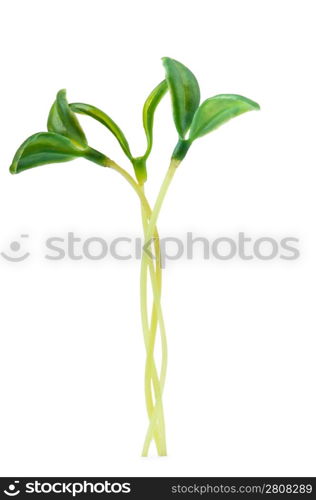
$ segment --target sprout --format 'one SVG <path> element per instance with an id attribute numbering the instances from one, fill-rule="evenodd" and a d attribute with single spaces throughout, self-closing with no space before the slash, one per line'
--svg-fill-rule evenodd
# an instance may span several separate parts
<path id="1" fill-rule="evenodd" d="M 207 99 L 200 105 L 200 92 L 197 80 L 193 73 L 181 63 L 170 58 L 162 58 L 166 74 L 164 80 L 155 87 L 144 103 L 142 116 L 147 145 L 143 155 L 134 156 L 124 133 L 111 117 L 97 107 L 83 103 L 68 103 L 65 90 L 59 91 L 49 113 L 47 124 L 48 131 L 36 133 L 23 142 L 14 156 L 10 170 L 13 175 L 40 165 L 71 161 L 77 158 L 84 158 L 101 166 L 110 168 L 120 174 L 131 186 L 140 200 L 144 239 L 144 248 L 142 254 L 140 288 L 141 316 L 146 355 L 145 378 L 145 397 L 149 423 L 143 447 L 142 455 L 146 457 L 154 440 L 159 456 L 167 455 L 164 412 L 163 407 L 163 394 L 166 376 L 167 362 L 167 346 L 165 326 L 161 304 L 161 278 L 160 245 L 157 222 L 164 199 L 175 173 L 194 141 L 219 127 L 230 119 L 248 111 L 260 109 L 258 104 L 240 95 L 228 94 L 217 95 Z M 169 90 L 171 100 L 174 123 L 179 137 L 172 154 L 169 167 L 152 210 L 145 194 L 145 184 L 147 180 L 147 161 L 153 148 L 153 129 L 155 112 L 160 101 Z M 85 134 L 77 118 L 81 114 L 89 116 L 103 125 L 114 135 L 125 155 L 134 168 L 135 178 L 110 158 L 89 145 Z M 162 350 L 160 371 L 157 368 L 155 358 L 155 345 L 158 328 L 160 333 Z M 151 315 L 149 311 L 147 291 L 149 278 L 151 283 L 152 295 Z M 152 251 L 153 259 L 145 249 Z"/>

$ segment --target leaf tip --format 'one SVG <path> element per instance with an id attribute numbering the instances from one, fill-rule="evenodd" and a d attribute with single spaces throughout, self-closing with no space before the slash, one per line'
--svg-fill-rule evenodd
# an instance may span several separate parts
<path id="1" fill-rule="evenodd" d="M 62 89 L 60 89 L 57 93 L 57 97 L 66 97 L 66 89 L 64 88 Z"/>
<path id="2" fill-rule="evenodd" d="M 161 58 L 161 59 L 164 66 L 165 68 L 167 64 L 172 61 L 176 61 L 175 60 L 169 57 L 165 57 L 167 56 Z"/>
<path id="3" fill-rule="evenodd" d="M 249 99 L 248 98 L 249 103 L 255 111 L 256 110 L 260 110 L 261 108 L 259 104 L 259 103 L 256 102 Z"/>
<path id="4" fill-rule="evenodd" d="M 247 99 L 248 103 L 252 108 L 254 110 L 259 110 L 261 109 L 259 103 L 256 102 L 250 99 Z"/>

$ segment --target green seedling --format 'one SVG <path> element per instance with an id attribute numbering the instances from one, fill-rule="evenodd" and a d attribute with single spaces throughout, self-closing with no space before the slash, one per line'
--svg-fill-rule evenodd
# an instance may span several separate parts
<path id="1" fill-rule="evenodd" d="M 142 456 L 147 456 L 151 443 L 155 443 L 159 455 L 164 457 L 167 453 L 163 399 L 167 365 L 167 344 L 165 327 L 161 304 L 161 269 L 160 246 L 157 223 L 162 204 L 175 173 L 194 141 L 217 128 L 232 118 L 249 111 L 258 110 L 260 106 L 253 101 L 239 95 L 223 94 L 209 98 L 200 104 L 200 92 L 198 83 L 192 72 L 178 61 L 168 58 L 162 58 L 165 69 L 165 78 L 150 94 L 143 107 L 143 123 L 147 144 L 145 152 L 139 156 L 133 156 L 128 142 L 120 127 L 104 112 L 94 106 L 82 103 L 68 103 L 65 90 L 59 91 L 49 113 L 47 125 L 48 131 L 35 134 L 28 138 L 19 148 L 14 156 L 10 170 L 13 175 L 40 165 L 69 161 L 78 158 L 84 158 L 101 166 L 110 168 L 120 174 L 131 186 L 140 200 L 144 239 L 144 247 L 150 251 L 143 250 L 140 275 L 140 292 L 141 316 L 146 355 L 145 378 L 145 397 L 149 423 L 142 451 Z M 152 210 L 145 193 L 145 184 L 147 180 L 147 162 L 153 146 L 153 134 L 154 114 L 159 103 L 168 90 L 170 94 L 174 123 L 179 136 L 157 198 Z M 115 137 L 134 169 L 135 177 L 131 176 L 127 171 L 107 156 L 90 146 L 76 115 L 87 115 L 104 125 Z M 158 330 L 161 338 L 161 366 L 158 372 L 155 359 L 155 346 Z M 150 312 L 148 302 L 148 285 L 150 279 L 152 294 L 152 302 Z"/>

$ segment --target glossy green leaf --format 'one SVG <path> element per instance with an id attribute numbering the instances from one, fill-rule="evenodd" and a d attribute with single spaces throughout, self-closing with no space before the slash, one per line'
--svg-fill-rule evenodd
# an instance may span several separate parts
<path id="1" fill-rule="evenodd" d="M 255 102 L 249 99 L 239 95 L 229 94 L 221 94 L 208 99 L 202 103 L 196 112 L 190 129 L 189 140 L 192 141 L 214 130 L 229 120 L 246 112 L 254 110 L 259 110 L 260 106 Z"/>
<path id="2" fill-rule="evenodd" d="M 168 58 L 163 58 L 163 62 L 166 72 L 166 76 L 171 96 L 174 121 L 179 135 L 183 140 L 191 124 L 194 115 L 199 105 L 200 99 L 200 92 L 198 83 L 194 75 L 188 68 L 178 61 Z"/>
<path id="3" fill-rule="evenodd" d="M 129 146 L 128 142 L 124 134 L 117 124 L 105 113 L 96 107 L 88 104 L 82 103 L 71 103 L 70 107 L 73 112 L 82 114 L 87 115 L 93 118 L 101 123 L 108 128 L 118 141 L 120 145 L 127 157 L 131 160 L 132 156 Z"/>
<path id="4" fill-rule="evenodd" d="M 60 90 L 57 94 L 56 99 L 50 111 L 47 124 L 48 131 L 60 134 L 65 136 L 83 145 L 87 145 L 87 140 L 78 120 L 74 112 L 70 108 L 68 102 L 66 98 L 66 90 Z"/>
<path id="5" fill-rule="evenodd" d="M 157 107 L 162 98 L 166 93 L 168 89 L 168 85 L 165 79 L 159 85 L 155 87 L 146 100 L 143 109 L 143 125 L 145 132 L 147 140 L 147 149 L 143 157 L 147 159 L 151 151 L 153 143 L 153 132 L 154 114 Z"/>
<path id="6" fill-rule="evenodd" d="M 15 155 L 10 168 L 11 174 L 16 174 L 28 169 L 38 166 L 46 164 L 70 161 L 78 157 L 84 157 L 101 165 L 105 166 L 106 157 L 100 153 L 86 146 L 82 146 L 67 137 L 55 133 L 47 132 L 41 132 L 31 136 L 20 146 Z"/>

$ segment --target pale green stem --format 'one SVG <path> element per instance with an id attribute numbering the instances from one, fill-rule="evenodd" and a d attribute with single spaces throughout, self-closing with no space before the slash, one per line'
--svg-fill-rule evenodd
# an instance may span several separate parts
<path id="1" fill-rule="evenodd" d="M 164 457 L 167 453 L 166 447 L 165 428 L 162 399 L 166 376 L 167 362 L 167 344 L 165 327 L 160 304 L 160 295 L 153 273 L 153 269 L 150 267 L 150 274 L 153 285 L 154 302 L 158 305 L 158 317 L 161 334 L 162 354 L 162 361 L 160 375 L 160 392 L 156 400 L 156 404 L 154 409 L 154 413 L 151 414 L 148 437 L 149 442 L 148 447 L 146 444 L 147 454 L 149 448 L 150 442 L 156 429 L 158 429 L 159 433 L 162 438 L 161 445 L 162 443 L 163 448 L 159 454 Z M 154 360 L 153 356 L 155 340 L 155 336 L 153 334 L 150 340 L 150 347 L 146 365 L 146 379 L 150 381 Z M 143 448 L 143 456 L 147 456 L 144 452 Z"/>
<path id="2" fill-rule="evenodd" d="M 159 455 L 164 455 L 166 449 L 163 411 L 161 398 L 162 396 L 161 386 L 153 357 L 152 332 L 156 332 L 157 314 L 160 325 L 162 340 L 162 351 L 166 352 L 166 343 L 163 319 L 160 306 L 161 284 L 160 249 L 159 240 L 159 236 L 156 228 L 154 228 L 156 261 L 158 267 L 156 269 L 157 274 L 155 277 L 152 260 L 151 279 L 153 288 L 154 302 L 151 329 L 149 332 L 147 309 L 147 277 L 142 286 L 142 298 L 141 302 L 142 306 L 142 321 L 144 336 L 144 340 L 150 367 L 147 378 L 149 381 L 149 387 L 150 391 L 146 393 L 146 403 L 149 419 L 153 416 L 154 407 L 152 399 L 150 379 L 152 379 L 155 393 L 156 405 L 160 400 L 159 410 L 161 422 L 160 429 L 157 433 L 156 444 Z M 137 183 L 125 170 L 113 161 L 108 159 L 105 165 L 116 171 L 126 179 L 140 198 L 145 224 L 151 219 L 151 210 L 142 188 Z M 161 366 L 161 375 L 165 380 L 166 363 Z M 166 360 L 166 353 L 164 359 Z"/>
<path id="3" fill-rule="evenodd" d="M 152 392 L 152 375 L 153 345 L 155 341 L 158 321 L 157 307 L 154 300 L 152 308 L 151 322 L 148 343 L 149 347 L 146 358 L 145 381 L 145 396 L 146 404 L 149 420 L 150 420 L 154 410 L 154 406 Z M 141 311 L 146 313 L 146 323 L 148 326 L 148 317 L 147 310 L 148 312 L 147 295 L 147 281 L 140 283 L 140 287 Z M 156 280 L 159 290 L 161 296 L 161 269 L 160 264 L 156 259 L 156 267 L 154 273 L 154 279 Z M 148 220 L 145 209 L 141 203 L 141 209 L 143 229 L 145 237 Z M 159 429 L 156 428 L 154 434 L 155 441 L 158 453 L 161 451 Z M 160 255 L 160 250 L 159 239 L 158 242 L 158 250 L 155 244 L 155 254 L 157 260 L 157 249 Z M 156 401 L 159 394 L 155 394 Z M 154 268 L 153 263 L 151 263 L 151 267 Z M 143 286 L 145 290 L 141 290 Z M 142 190 L 143 186 L 141 186 Z"/>
<path id="4" fill-rule="evenodd" d="M 167 346 L 165 328 L 160 304 L 161 292 L 161 270 L 159 237 L 155 230 L 154 237 L 155 259 L 156 264 L 155 268 L 151 257 L 148 262 L 153 293 L 153 304 L 149 343 L 149 347 L 147 355 L 145 374 L 145 387 L 146 401 L 149 397 L 152 403 L 151 390 L 151 382 L 154 363 L 154 350 L 156 337 L 157 321 L 158 319 L 161 334 L 162 352 L 162 362 L 160 378 L 160 389 L 158 399 L 156 396 L 156 407 L 160 400 L 159 409 L 159 415 L 156 420 L 156 424 L 153 430 L 153 435 L 157 444 L 157 434 L 160 444 L 159 455 L 166 455 L 166 449 L 165 426 L 163 410 L 162 397 L 166 374 L 167 352 Z M 147 310 L 147 265 L 145 271 L 141 276 L 141 308 L 143 312 Z M 142 216 L 144 231 L 144 236 L 146 236 L 148 221 L 143 209 Z M 151 405 L 149 416 L 150 422 L 153 415 L 153 406 Z"/>
<path id="5" fill-rule="evenodd" d="M 162 205 L 165 197 L 178 165 L 180 161 L 172 160 L 160 190 L 153 210 L 147 228 L 145 240 L 145 244 L 151 241 L 153 237 L 156 225 Z M 142 455 L 147 457 L 150 444 L 156 424 L 156 422 L 162 409 L 162 399 L 160 398 L 157 402 L 146 435 Z M 149 265 L 150 257 L 143 251 L 141 266 L 141 283 L 147 277 L 147 266 Z M 167 363 L 167 352 L 163 353 L 162 370 L 160 382 L 161 389 L 162 387 L 163 389 L 165 380 Z M 159 316 L 160 303 L 159 296 L 157 297 L 158 311 Z M 164 451 L 164 455 L 168 454 L 166 448 Z M 153 290 L 155 293 L 155 286 L 153 286 Z M 165 340 L 165 331 L 163 335 Z"/>

